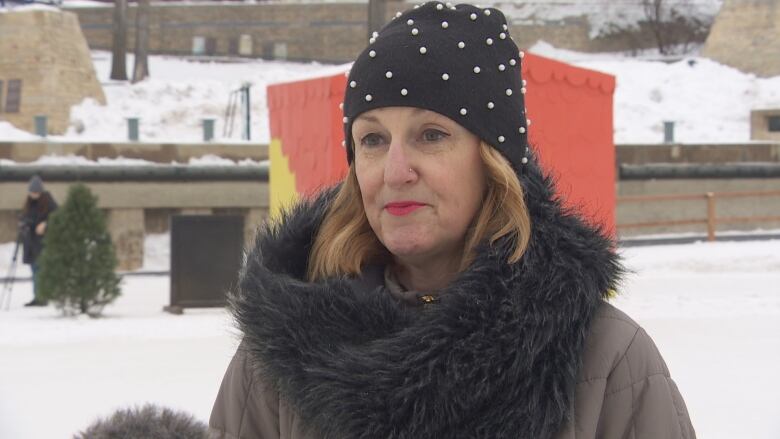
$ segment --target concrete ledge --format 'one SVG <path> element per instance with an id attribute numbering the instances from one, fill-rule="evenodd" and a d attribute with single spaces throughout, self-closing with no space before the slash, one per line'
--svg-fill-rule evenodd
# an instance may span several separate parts
<path id="1" fill-rule="evenodd" d="M 672 179 L 732 178 L 780 178 L 780 163 L 739 163 L 717 164 L 686 164 L 655 163 L 642 165 L 624 164 L 619 165 L 619 180 Z"/>
<path id="2" fill-rule="evenodd" d="M 146 160 L 152 162 L 169 164 L 173 162 L 187 163 L 190 159 L 197 158 L 207 155 L 214 155 L 236 161 L 247 159 L 262 161 L 268 159 L 268 145 L 244 143 L 166 143 L 114 142 L 90 142 L 24 141 L 0 142 L 0 159 L 6 159 L 21 163 L 32 162 L 45 155 L 74 155 L 93 160 L 104 158 L 116 158 L 120 157 Z"/>
<path id="3" fill-rule="evenodd" d="M 247 181 L 268 182 L 269 176 L 268 163 L 258 165 L 199 166 L 183 165 L 135 165 L 127 166 L 109 165 L 87 166 L 68 166 L 0 165 L 0 182 L 26 182 L 34 175 L 40 175 L 45 182 L 183 182 L 206 181 L 216 182 L 221 181 Z"/>
<path id="4" fill-rule="evenodd" d="M 713 144 L 622 144 L 616 145 L 616 165 L 627 164 L 636 165 L 654 163 L 675 163 L 706 164 L 748 162 L 780 162 L 780 142 L 772 142 L 761 141 L 757 142 Z"/>
<path id="5" fill-rule="evenodd" d="M 262 181 L 182 182 L 162 182 L 148 181 L 144 182 L 91 182 L 86 184 L 98 198 L 98 207 L 106 209 L 131 208 L 153 209 L 158 208 L 187 209 L 240 208 L 253 208 L 268 209 L 268 183 Z M 0 182 L 0 211 L 8 210 L 17 211 L 21 208 L 27 193 L 27 181 L 8 183 Z M 59 203 L 64 202 L 70 183 L 66 182 L 45 182 L 45 186 Z"/>

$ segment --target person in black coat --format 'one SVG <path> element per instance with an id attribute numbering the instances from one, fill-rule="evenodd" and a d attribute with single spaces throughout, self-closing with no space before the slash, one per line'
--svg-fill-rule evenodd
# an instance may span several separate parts
<path id="1" fill-rule="evenodd" d="M 35 174 L 29 181 L 28 194 L 21 212 L 19 226 L 19 238 L 23 245 L 23 263 L 31 265 L 33 285 L 33 300 L 24 306 L 43 306 L 47 305 L 46 301 L 39 299 L 36 287 L 36 280 L 38 269 L 37 260 L 43 249 L 43 239 L 45 234 L 48 217 L 58 206 L 51 194 L 44 190 L 43 180 Z"/>

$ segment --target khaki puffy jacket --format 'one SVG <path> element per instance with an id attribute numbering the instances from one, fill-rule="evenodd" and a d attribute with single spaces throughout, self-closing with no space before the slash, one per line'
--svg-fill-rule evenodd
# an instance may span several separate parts
<path id="1" fill-rule="evenodd" d="M 649 335 L 626 314 L 605 302 L 595 315 L 586 340 L 583 363 L 575 393 L 574 411 L 571 423 L 562 427 L 555 439 L 585 439 L 589 438 L 610 439 L 694 439 L 695 435 L 685 404 L 660 353 Z M 273 391 L 254 378 L 246 355 L 240 346 L 225 375 L 212 412 L 209 424 L 211 437 L 223 439 L 319 439 L 302 431 L 300 419 L 292 408 Z"/>

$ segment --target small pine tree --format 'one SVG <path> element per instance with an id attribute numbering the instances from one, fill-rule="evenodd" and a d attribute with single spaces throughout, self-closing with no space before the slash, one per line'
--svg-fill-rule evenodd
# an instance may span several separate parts
<path id="1" fill-rule="evenodd" d="M 116 299 L 121 293 L 119 285 L 122 278 L 114 273 L 118 263 L 103 213 L 97 208 L 97 197 L 84 185 L 80 183 L 70 187 L 65 203 L 51 215 L 48 221 L 43 250 L 38 260 L 40 268 L 37 280 L 40 295 L 43 299 L 52 301 L 66 316 L 85 312 L 94 318 L 101 313 L 104 306 Z"/>

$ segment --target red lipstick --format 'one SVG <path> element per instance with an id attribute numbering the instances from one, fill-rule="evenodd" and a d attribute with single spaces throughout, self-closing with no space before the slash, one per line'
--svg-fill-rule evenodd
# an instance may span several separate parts
<path id="1" fill-rule="evenodd" d="M 409 214 L 418 209 L 425 206 L 425 204 L 414 201 L 400 201 L 396 202 L 392 202 L 385 205 L 385 209 L 392 215 L 397 216 L 403 216 Z"/>

